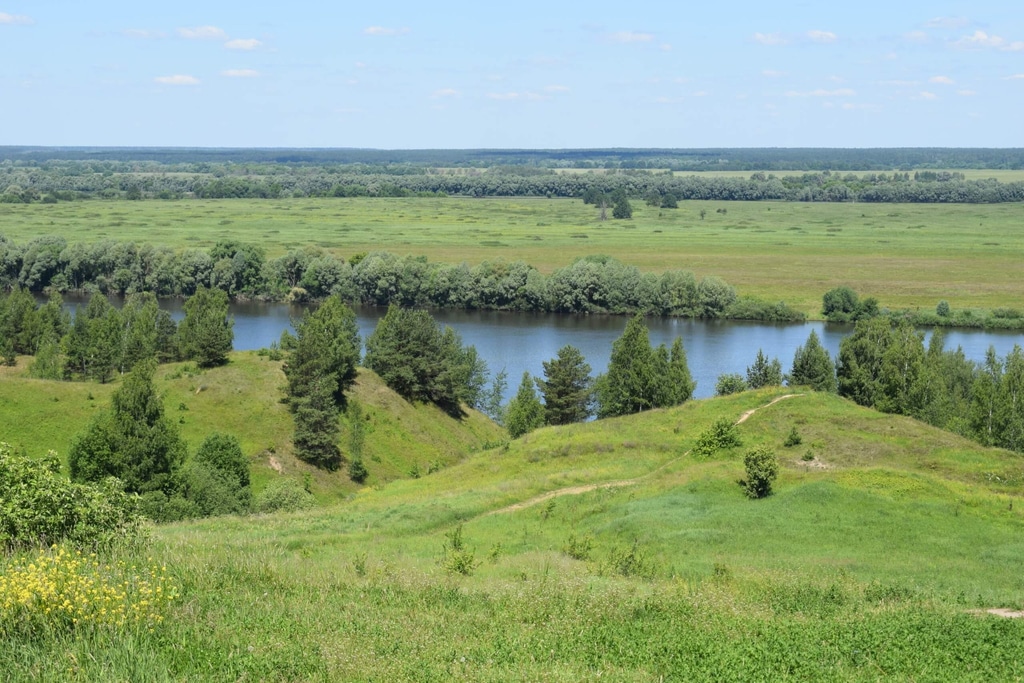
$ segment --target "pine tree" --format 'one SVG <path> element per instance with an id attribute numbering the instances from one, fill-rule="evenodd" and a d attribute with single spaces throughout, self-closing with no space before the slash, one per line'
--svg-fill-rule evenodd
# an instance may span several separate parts
<path id="1" fill-rule="evenodd" d="M 783 374 L 781 364 L 777 358 L 769 361 L 760 348 L 752 366 L 748 366 L 746 370 L 746 382 L 750 389 L 758 389 L 764 387 L 777 386 L 781 386 L 783 382 Z"/>
<path id="2" fill-rule="evenodd" d="M 228 296 L 223 290 L 200 287 L 185 303 L 185 316 L 179 326 L 178 333 L 182 356 L 191 360 L 195 360 L 200 367 L 213 367 L 227 362 L 227 354 L 232 350 L 233 336 L 233 320 L 228 317 Z"/>
<path id="3" fill-rule="evenodd" d="M 648 331 L 641 315 L 637 315 L 628 323 L 622 336 L 614 342 L 607 373 L 599 377 L 595 384 L 598 407 L 598 417 L 604 418 L 637 413 L 657 406 L 659 393 L 664 390 L 657 372 L 654 353 L 650 345 Z"/>
<path id="4" fill-rule="evenodd" d="M 295 326 L 297 338 L 295 350 L 291 353 L 283 368 L 288 381 L 288 393 L 290 398 L 298 398 L 308 394 L 310 383 L 320 378 L 329 384 L 335 406 L 344 407 L 344 394 L 352 385 L 356 378 L 361 346 L 355 314 L 336 294 L 325 300 L 315 311 L 304 316 Z"/>
<path id="5" fill-rule="evenodd" d="M 304 395 L 292 402 L 295 424 L 295 430 L 293 439 L 297 456 L 306 462 L 325 469 L 334 470 L 338 468 L 341 462 L 341 455 L 337 445 L 339 437 L 338 410 L 333 397 L 335 382 L 330 379 L 319 378 L 310 382 Z"/>
<path id="6" fill-rule="evenodd" d="M 665 379 L 667 386 L 667 400 L 662 407 L 679 405 L 692 398 L 696 385 L 689 370 L 686 353 L 681 338 L 676 337 L 670 350 L 668 369 Z"/>
<path id="7" fill-rule="evenodd" d="M 544 407 L 535 393 L 534 382 L 528 372 L 524 372 L 520 386 L 516 395 L 510 402 L 506 410 L 505 423 L 511 437 L 517 438 L 543 425 L 544 421 Z"/>
<path id="8" fill-rule="evenodd" d="M 155 361 L 147 360 L 140 363 L 126 376 L 122 385 L 113 395 L 110 409 L 97 416 L 85 433 L 75 440 L 69 452 L 69 462 L 72 479 L 79 481 L 98 481 L 110 476 L 120 478 L 129 492 L 144 492 L 170 489 L 172 475 L 181 464 L 185 454 L 185 445 L 173 424 L 165 417 L 162 404 L 153 383 Z"/>
<path id="9" fill-rule="evenodd" d="M 592 413 L 593 392 L 592 388 L 591 369 L 579 349 L 569 344 L 559 350 L 556 359 L 543 362 L 545 380 L 537 379 L 537 384 L 543 397 L 546 424 L 559 425 L 585 421 Z"/>
<path id="10" fill-rule="evenodd" d="M 832 360 L 826 349 L 822 347 L 816 331 L 812 330 L 806 344 L 798 347 L 795 353 L 793 364 L 788 380 L 790 386 L 808 386 L 814 390 L 834 393 L 837 389 L 835 370 Z"/>

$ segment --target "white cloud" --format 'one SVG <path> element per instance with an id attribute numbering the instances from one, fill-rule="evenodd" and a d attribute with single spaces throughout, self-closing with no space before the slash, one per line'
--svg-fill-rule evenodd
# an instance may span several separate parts
<path id="1" fill-rule="evenodd" d="M 838 36 L 834 33 L 829 31 L 815 30 L 807 31 L 807 36 L 811 41 L 824 44 L 833 43 L 838 40 Z"/>
<path id="2" fill-rule="evenodd" d="M 249 51 L 257 49 L 264 44 L 258 39 L 235 39 L 227 42 L 223 45 L 228 49 Z"/>
<path id="3" fill-rule="evenodd" d="M 879 85 L 891 86 L 896 87 L 911 87 L 919 85 L 919 81 L 907 80 L 885 80 L 883 81 L 879 81 Z"/>
<path id="4" fill-rule="evenodd" d="M 1024 73 L 1019 73 L 1021 74 L 1016 74 L 1004 77 L 1004 80 L 1024 80 Z"/>
<path id="5" fill-rule="evenodd" d="M 443 88 L 434 91 L 430 97 L 437 98 L 444 98 L 457 97 L 461 94 L 458 90 L 451 88 Z"/>
<path id="6" fill-rule="evenodd" d="M 778 33 L 753 33 L 753 40 L 758 43 L 764 45 L 769 46 L 784 45 L 788 43 L 788 40 Z"/>
<path id="7" fill-rule="evenodd" d="M 660 47 L 661 50 L 666 52 L 670 52 L 673 48 L 671 44 L 667 43 L 663 43 Z"/>
<path id="8" fill-rule="evenodd" d="M 925 28 L 955 29 L 967 26 L 970 22 L 967 18 L 961 17 L 936 17 L 924 23 Z"/>
<path id="9" fill-rule="evenodd" d="M 981 30 L 977 30 L 972 34 L 964 37 L 952 43 L 953 46 L 960 49 L 984 49 L 986 48 L 1017 52 L 1024 51 L 1024 41 L 1009 41 L 1001 36 L 991 35 Z"/>
<path id="10" fill-rule="evenodd" d="M 853 89 L 846 88 L 829 90 L 825 89 L 818 89 L 811 91 L 787 91 L 785 94 L 786 97 L 851 97 L 857 95 Z"/>
<path id="11" fill-rule="evenodd" d="M 975 96 L 978 92 L 968 89 L 958 90 L 957 92 L 958 96 L 967 97 Z"/>
<path id="12" fill-rule="evenodd" d="M 190 75 L 182 75 L 177 75 L 155 77 L 154 82 L 165 85 L 186 86 L 198 85 L 201 82 L 196 78 Z"/>
<path id="13" fill-rule="evenodd" d="M 379 26 L 369 26 L 363 30 L 363 34 L 373 36 L 389 36 L 404 35 L 410 33 L 410 29 L 407 27 L 402 27 L 398 28 Z"/>
<path id="14" fill-rule="evenodd" d="M 780 71 L 772 69 L 766 69 L 761 72 L 764 77 L 771 78 L 777 78 L 785 76 L 785 72 Z"/>
<path id="15" fill-rule="evenodd" d="M 547 96 L 532 92 L 525 92 L 488 93 L 487 97 L 494 100 L 503 101 L 539 101 L 549 99 Z"/>
<path id="16" fill-rule="evenodd" d="M 938 99 L 938 96 L 934 93 L 927 91 L 921 91 L 918 96 L 920 99 L 929 100 L 933 100 Z"/>
<path id="17" fill-rule="evenodd" d="M 703 97 L 707 96 L 708 93 L 705 91 L 697 91 L 692 94 L 693 97 Z"/>
<path id="18" fill-rule="evenodd" d="M 357 68 L 362 69 L 367 67 L 367 64 L 363 62 L 359 61 L 358 61 L 353 65 Z"/>
<path id="19" fill-rule="evenodd" d="M 906 41 L 914 43 L 923 43 L 928 42 L 929 36 L 927 32 L 918 30 L 907 32 L 903 37 Z"/>
<path id="20" fill-rule="evenodd" d="M 562 93 L 567 92 L 571 89 L 569 87 L 562 85 L 549 85 L 544 88 L 545 92 L 558 93 Z"/>
<path id="21" fill-rule="evenodd" d="M 0 12 L 0 25 L 30 25 L 34 23 L 34 21 L 31 17 L 24 15 L 16 15 Z"/>
<path id="22" fill-rule="evenodd" d="M 166 37 L 165 33 L 157 31 L 153 31 L 145 29 L 126 29 L 121 32 L 126 37 L 138 39 L 161 39 Z"/>
<path id="23" fill-rule="evenodd" d="M 226 33 L 222 28 L 208 25 L 203 26 L 191 27 L 184 27 L 177 29 L 177 33 L 181 38 L 196 40 L 220 40 L 228 38 Z"/>
<path id="24" fill-rule="evenodd" d="M 929 83 L 936 84 L 948 85 L 952 85 L 955 83 L 953 79 L 946 76 L 941 75 L 929 78 Z"/>
<path id="25" fill-rule="evenodd" d="M 228 69 L 221 72 L 222 76 L 233 78 L 255 78 L 261 75 L 258 71 L 251 69 Z"/>
<path id="26" fill-rule="evenodd" d="M 611 42 L 628 44 L 631 43 L 647 43 L 651 42 L 655 39 L 654 35 L 650 33 L 629 31 L 622 31 L 608 34 L 608 38 Z"/>
<path id="27" fill-rule="evenodd" d="M 859 103 L 842 103 L 842 109 L 850 111 L 854 110 L 877 111 L 881 109 L 881 107 L 875 104 Z"/>

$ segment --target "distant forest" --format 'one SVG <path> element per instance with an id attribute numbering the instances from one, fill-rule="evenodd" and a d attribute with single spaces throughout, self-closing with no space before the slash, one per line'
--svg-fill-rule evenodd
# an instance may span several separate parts
<path id="1" fill-rule="evenodd" d="M 92 148 L 0 147 L 0 203 L 47 203 L 93 199 L 272 198 L 293 197 L 526 196 L 597 198 L 619 192 L 634 198 L 670 197 L 674 200 L 959 203 L 1024 202 L 1024 182 L 1000 182 L 994 179 L 968 180 L 961 171 L 972 169 L 1007 170 L 1024 169 L 1024 149 L 754 149 L 462 150 Z M 727 177 L 700 174 L 705 171 L 750 171 L 750 175 Z"/>

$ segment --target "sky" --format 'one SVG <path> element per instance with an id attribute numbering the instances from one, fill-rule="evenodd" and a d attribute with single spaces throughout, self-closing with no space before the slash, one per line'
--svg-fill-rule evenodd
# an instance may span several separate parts
<path id="1" fill-rule="evenodd" d="M 436 148 L 746 147 L 1024 147 L 1024 13 L 1019 0 L 807 2 L 669 1 L 593 2 L 390 2 L 234 1 L 117 2 L 70 0 L 0 0 L 0 145 Z"/>

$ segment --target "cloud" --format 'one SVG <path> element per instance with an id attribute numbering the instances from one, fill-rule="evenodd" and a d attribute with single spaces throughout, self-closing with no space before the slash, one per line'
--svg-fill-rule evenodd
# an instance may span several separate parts
<path id="1" fill-rule="evenodd" d="M 567 92 L 571 89 L 569 87 L 562 85 L 549 85 L 544 88 L 545 92 L 556 93 L 562 93 Z"/>
<path id="2" fill-rule="evenodd" d="M 226 33 L 222 28 L 208 25 L 203 26 L 191 27 L 184 27 L 177 29 L 177 34 L 183 38 L 193 40 L 220 40 L 228 38 Z"/>
<path id="3" fill-rule="evenodd" d="M 927 91 L 921 91 L 918 95 L 919 99 L 930 100 L 934 100 L 938 99 L 938 95 L 934 93 Z"/>
<path id="4" fill-rule="evenodd" d="M 500 101 L 539 101 L 549 99 L 547 96 L 532 92 L 525 92 L 488 93 L 487 98 Z"/>
<path id="5" fill-rule="evenodd" d="M 0 12 L 0 25 L 30 25 L 34 23 L 34 21 L 31 17 L 24 15 L 14 15 Z"/>
<path id="6" fill-rule="evenodd" d="M 198 85 L 201 82 L 196 78 L 190 75 L 182 75 L 177 75 L 155 77 L 154 82 L 165 85 L 186 86 Z"/>
<path id="7" fill-rule="evenodd" d="M 766 69 L 761 72 L 762 76 L 769 78 L 777 78 L 785 76 L 785 72 L 780 71 L 771 69 Z"/>
<path id="8" fill-rule="evenodd" d="M 1003 79 L 1006 80 L 1024 80 L 1024 73 L 1019 73 L 1021 74 L 1016 74 L 1004 77 Z"/>
<path id="9" fill-rule="evenodd" d="M 810 30 L 806 35 L 811 41 L 824 44 L 834 43 L 838 40 L 838 36 L 834 33 L 829 31 L 815 30 Z"/>
<path id="10" fill-rule="evenodd" d="M 786 97 L 851 97 L 857 95 L 853 89 L 846 88 L 829 90 L 825 89 L 818 89 L 811 91 L 787 91 L 785 94 Z"/>
<path id="11" fill-rule="evenodd" d="M 778 33 L 767 33 L 753 33 L 753 40 L 762 45 L 771 46 L 784 45 L 788 43 L 788 40 Z"/>
<path id="12" fill-rule="evenodd" d="M 1024 41 L 1009 41 L 1001 36 L 991 35 L 981 30 L 977 30 L 972 34 L 964 37 L 952 43 L 953 47 L 961 49 L 997 49 L 1003 51 L 1024 51 Z"/>
<path id="13" fill-rule="evenodd" d="M 933 84 L 952 85 L 955 83 L 954 80 L 946 76 L 941 75 L 929 78 L 928 82 Z"/>
<path id="14" fill-rule="evenodd" d="M 235 39 L 227 42 L 223 45 L 228 49 L 249 51 L 257 49 L 264 44 L 258 39 Z"/>
<path id="15" fill-rule="evenodd" d="M 654 41 L 655 37 L 654 34 L 644 32 L 624 31 L 609 33 L 607 37 L 609 41 L 616 43 L 628 44 L 633 43 L 648 43 Z"/>
<path id="16" fill-rule="evenodd" d="M 905 33 L 903 37 L 907 42 L 918 43 L 923 43 L 928 42 L 929 36 L 927 32 L 918 30 Z"/>
<path id="17" fill-rule="evenodd" d="M 850 111 L 854 110 L 877 111 L 881 109 L 881 107 L 875 104 L 859 103 L 842 103 L 842 109 Z"/>
<path id="18" fill-rule="evenodd" d="M 968 25 L 970 22 L 967 18 L 961 17 L 936 17 L 924 23 L 925 28 L 955 29 L 962 28 Z"/>
<path id="19" fill-rule="evenodd" d="M 663 44 L 659 46 L 662 51 L 668 52 L 672 51 L 673 48 L 671 44 L 667 43 L 663 43 Z"/>
<path id="20" fill-rule="evenodd" d="M 911 87 L 919 85 L 919 81 L 907 80 L 882 80 L 884 81 L 879 81 L 879 85 L 891 86 L 898 87 Z"/>
<path id="21" fill-rule="evenodd" d="M 958 90 L 957 92 L 958 96 L 967 97 L 975 96 L 978 92 L 968 89 Z"/>
<path id="22" fill-rule="evenodd" d="M 255 78 L 261 75 L 258 71 L 251 69 L 229 69 L 221 71 L 221 76 L 232 78 Z"/>
<path id="23" fill-rule="evenodd" d="M 410 29 L 407 27 L 394 28 L 390 27 L 376 26 L 370 26 L 363 29 L 363 34 L 371 36 L 391 36 L 404 35 L 410 33 Z"/>
<path id="24" fill-rule="evenodd" d="M 126 37 L 138 39 L 161 39 L 166 37 L 165 33 L 157 31 L 153 31 L 145 29 L 126 29 L 121 32 Z"/>
<path id="25" fill-rule="evenodd" d="M 434 91 L 431 96 L 433 98 L 445 98 L 456 97 L 460 96 L 460 92 L 458 90 L 451 88 L 443 88 Z"/>

